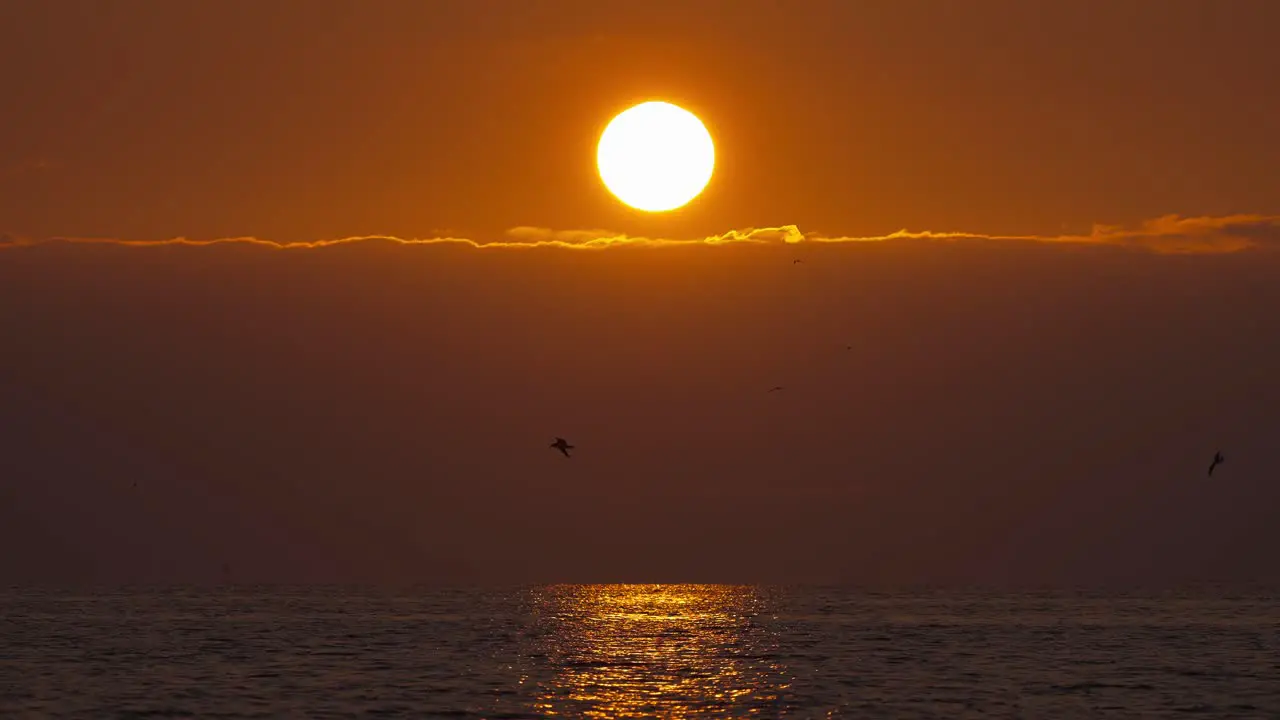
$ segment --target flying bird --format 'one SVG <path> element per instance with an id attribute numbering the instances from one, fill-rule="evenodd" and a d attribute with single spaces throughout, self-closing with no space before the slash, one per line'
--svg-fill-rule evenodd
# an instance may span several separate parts
<path id="1" fill-rule="evenodd" d="M 1225 462 L 1225 458 L 1220 451 L 1216 452 L 1212 462 L 1208 469 L 1208 476 L 1212 476 L 1213 473 L 1216 466 L 1224 462 Z"/>
<path id="2" fill-rule="evenodd" d="M 801 264 L 803 261 L 800 259 L 793 259 L 793 265 L 796 264 Z"/>
<path id="3" fill-rule="evenodd" d="M 783 386 L 774 386 L 767 391 L 767 393 L 771 393 L 776 391 L 780 391 L 784 389 Z"/>
<path id="4" fill-rule="evenodd" d="M 549 448 L 559 450 L 566 458 L 571 457 L 569 450 L 576 448 L 561 437 L 556 437 L 554 442 L 548 446 Z"/>

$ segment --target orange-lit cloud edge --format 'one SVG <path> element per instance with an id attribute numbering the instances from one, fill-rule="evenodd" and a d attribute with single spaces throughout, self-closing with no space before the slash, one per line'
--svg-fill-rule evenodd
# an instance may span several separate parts
<path id="1" fill-rule="evenodd" d="M 533 227 L 516 227 L 507 231 L 503 240 L 485 242 L 461 237 L 405 238 L 378 235 L 286 243 L 251 237 L 240 237 L 200 240 L 181 237 L 159 240 L 134 240 L 117 238 L 57 237 L 33 239 L 11 234 L 0 235 L 0 250 L 58 243 L 81 244 L 106 244 L 132 247 L 205 246 L 232 244 L 254 245 L 272 249 L 312 249 L 363 242 L 387 242 L 405 245 L 455 245 L 483 249 L 558 248 L 576 250 L 601 250 L 618 247 L 711 246 L 740 244 L 869 243 L 909 240 L 943 242 L 1019 242 L 1123 247 L 1163 254 L 1216 254 L 1280 248 L 1280 215 L 1238 214 L 1225 216 L 1184 217 L 1172 214 L 1141 222 L 1137 226 L 1095 225 L 1087 235 L 1003 235 L 950 231 L 945 232 L 901 230 L 881 236 L 834 236 L 803 232 L 795 225 L 737 230 L 698 239 L 668 239 L 626 235 L 603 230 L 556 230 Z"/>

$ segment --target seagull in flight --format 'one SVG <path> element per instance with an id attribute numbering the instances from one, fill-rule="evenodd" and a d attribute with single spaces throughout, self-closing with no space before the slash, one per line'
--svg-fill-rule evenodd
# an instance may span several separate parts
<path id="1" fill-rule="evenodd" d="M 571 457 L 569 450 L 576 448 L 567 442 L 566 440 L 560 437 L 556 437 L 554 442 L 548 446 L 549 448 L 559 450 L 566 458 Z"/>
<path id="2" fill-rule="evenodd" d="M 1212 462 L 1208 469 L 1208 476 L 1212 476 L 1214 470 L 1216 466 L 1224 462 L 1225 462 L 1225 458 L 1220 451 L 1216 452 Z"/>
<path id="3" fill-rule="evenodd" d="M 796 264 L 800 264 L 804 262 L 800 259 L 793 259 L 793 265 Z"/>
<path id="4" fill-rule="evenodd" d="M 774 386 L 767 391 L 767 393 L 771 393 L 776 391 L 780 391 L 784 389 L 783 386 Z"/>

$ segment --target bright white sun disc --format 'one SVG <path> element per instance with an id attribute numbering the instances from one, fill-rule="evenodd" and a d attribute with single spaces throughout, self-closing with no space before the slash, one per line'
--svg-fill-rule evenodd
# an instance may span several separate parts
<path id="1" fill-rule="evenodd" d="M 688 111 L 666 102 L 652 101 L 634 106 L 616 116 L 602 133 L 597 150 L 597 163 L 602 182 L 622 202 L 641 211 L 658 212 L 673 210 L 690 202 L 706 187 L 714 172 L 715 152 L 711 136 L 700 120 Z"/>

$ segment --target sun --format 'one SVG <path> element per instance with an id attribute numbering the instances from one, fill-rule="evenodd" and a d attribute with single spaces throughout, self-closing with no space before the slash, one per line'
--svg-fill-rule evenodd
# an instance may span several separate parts
<path id="1" fill-rule="evenodd" d="M 705 126 L 693 113 L 667 102 L 649 101 L 632 107 L 615 116 L 601 135 L 597 150 L 597 164 L 603 184 L 622 202 L 636 209 L 649 212 L 665 212 L 684 206 L 700 194 L 712 177 L 715 161 L 714 143 Z"/>

